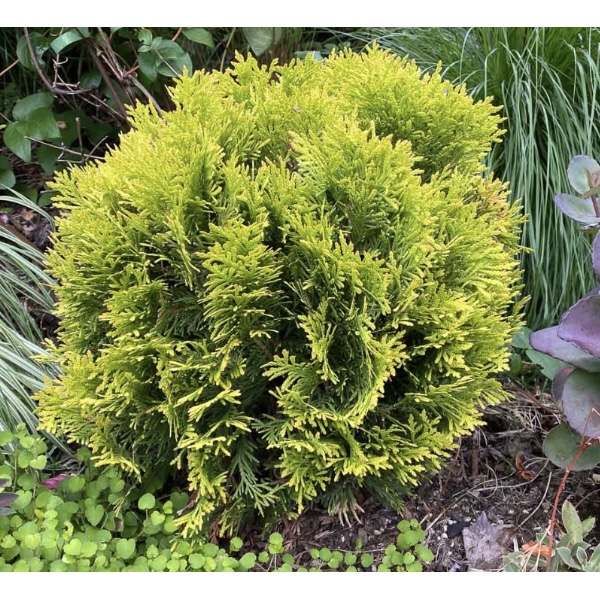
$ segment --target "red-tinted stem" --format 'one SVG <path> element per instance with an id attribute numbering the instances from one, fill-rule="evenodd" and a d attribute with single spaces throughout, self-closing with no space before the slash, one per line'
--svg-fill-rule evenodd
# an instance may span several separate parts
<path id="1" fill-rule="evenodd" d="M 600 218 L 600 208 L 598 204 L 597 196 L 593 195 L 591 198 L 593 205 L 595 211 L 596 217 Z"/>

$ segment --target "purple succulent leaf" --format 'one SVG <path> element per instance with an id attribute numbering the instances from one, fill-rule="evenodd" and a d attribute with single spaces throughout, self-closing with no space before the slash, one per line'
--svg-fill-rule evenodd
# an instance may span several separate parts
<path id="1" fill-rule="evenodd" d="M 582 198 L 568 194 L 558 194 L 555 198 L 555 202 L 559 209 L 567 216 L 578 222 L 588 225 L 594 225 L 600 223 L 600 218 L 596 214 L 593 202 L 591 198 Z"/>
<path id="2" fill-rule="evenodd" d="M 564 386 L 568 378 L 574 370 L 574 369 L 570 367 L 565 368 L 560 370 L 555 376 L 552 382 L 552 396 L 554 401 L 558 404 L 562 405 L 562 401 Z"/>
<path id="3" fill-rule="evenodd" d="M 600 357 L 591 356 L 589 353 L 581 350 L 573 344 L 558 335 L 559 326 L 555 326 L 534 332 L 530 337 L 530 344 L 536 350 L 557 359 L 590 372 L 596 372 L 600 373 Z"/>
<path id="4" fill-rule="evenodd" d="M 562 387 L 562 407 L 566 420 L 571 427 L 580 434 L 595 439 L 600 439 L 600 374 L 594 373 L 589 373 L 576 368 L 566 379 Z"/>
<path id="5" fill-rule="evenodd" d="M 582 155 L 577 155 L 572 158 L 567 169 L 567 173 L 569 181 L 573 188 L 580 194 L 584 194 L 594 187 L 598 185 L 598 181 L 600 177 L 600 166 L 596 160 L 588 156 Z"/>
<path id="6" fill-rule="evenodd" d="M 600 295 L 594 294 L 587 296 L 580 300 L 567 311 L 563 317 L 557 332 L 559 337 L 572 344 L 582 351 L 600 359 Z"/>
<path id="7" fill-rule="evenodd" d="M 597 280 L 600 281 L 600 233 L 597 233 L 592 246 L 592 262 L 595 275 Z"/>

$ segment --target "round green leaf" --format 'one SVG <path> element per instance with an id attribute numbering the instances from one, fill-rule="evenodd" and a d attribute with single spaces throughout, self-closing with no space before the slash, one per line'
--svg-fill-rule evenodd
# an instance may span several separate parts
<path id="1" fill-rule="evenodd" d="M 270 544 L 277 545 L 282 545 L 283 541 L 283 538 L 281 534 L 277 532 L 270 534 L 269 540 Z"/>
<path id="2" fill-rule="evenodd" d="M 200 570 L 204 565 L 205 561 L 205 557 L 204 556 L 200 554 L 194 553 L 189 556 L 189 563 L 192 568 L 196 570 Z"/>
<path id="3" fill-rule="evenodd" d="M 372 566 L 373 562 L 373 558 L 371 554 L 367 553 L 363 553 L 361 556 L 361 566 L 364 568 L 368 568 Z"/>
<path id="4" fill-rule="evenodd" d="M 6 431 L 0 431 L 0 446 L 6 445 L 11 443 L 14 439 L 14 435 L 12 432 Z"/>
<path id="5" fill-rule="evenodd" d="M 157 526 L 161 524 L 165 521 L 165 515 L 160 512 L 156 511 L 153 511 L 150 516 L 150 518 L 152 525 Z"/>
<path id="6" fill-rule="evenodd" d="M 239 562 L 242 567 L 246 570 L 250 570 L 255 566 L 257 558 L 255 554 L 251 552 L 247 552 L 241 557 Z"/>
<path id="7" fill-rule="evenodd" d="M 104 507 L 101 505 L 94 505 L 86 508 L 85 512 L 85 516 L 92 526 L 98 525 L 101 521 L 104 515 L 105 511 Z"/>
<path id="8" fill-rule="evenodd" d="M 119 539 L 116 545 L 116 553 L 119 558 L 126 560 L 130 558 L 135 553 L 136 545 L 134 539 Z"/>
<path id="9" fill-rule="evenodd" d="M 80 556 L 82 549 L 82 541 L 76 538 L 72 538 L 71 540 L 64 545 L 63 550 L 64 553 L 71 556 Z"/>
<path id="10" fill-rule="evenodd" d="M 42 470 L 46 467 L 47 461 L 47 457 L 44 455 L 42 455 L 37 457 L 30 460 L 29 465 L 32 468 L 36 470 Z"/>
<path id="11" fill-rule="evenodd" d="M 111 492 L 116 494 L 120 492 L 124 489 L 125 485 L 125 481 L 121 479 L 117 478 L 112 478 L 114 479 L 111 479 L 109 484 L 109 488 Z"/>
<path id="12" fill-rule="evenodd" d="M 233 537 L 230 541 L 230 549 L 235 552 L 240 550 L 241 549 L 243 545 L 243 541 L 241 538 L 237 537 Z"/>
<path id="13" fill-rule="evenodd" d="M 563 469 L 568 467 L 572 462 L 580 448 L 582 441 L 581 435 L 569 427 L 567 424 L 563 423 L 552 429 L 546 437 L 543 443 L 543 452 L 555 465 Z M 572 469 L 578 471 L 591 469 L 600 463 L 600 445 L 593 445 L 584 451 Z"/>
<path id="14" fill-rule="evenodd" d="M 328 562 L 332 557 L 332 551 L 327 548 L 322 548 L 319 553 L 319 558 L 325 562 Z"/>
<path id="15" fill-rule="evenodd" d="M 217 556 L 219 549 L 217 545 L 210 543 L 208 543 L 203 546 L 203 554 L 207 557 L 213 558 Z"/>
<path id="16" fill-rule="evenodd" d="M 76 493 L 82 490 L 85 486 L 86 482 L 83 476 L 77 475 L 79 476 L 70 476 L 65 480 L 65 484 L 66 488 L 69 492 Z"/>
<path id="17" fill-rule="evenodd" d="M 217 568 L 217 564 L 214 558 L 210 557 L 206 557 L 204 565 L 204 570 L 207 572 L 213 572 Z"/>
<path id="18" fill-rule="evenodd" d="M 149 493 L 145 493 L 138 501 L 138 508 L 141 510 L 151 510 L 156 505 L 156 500 L 154 496 Z"/>

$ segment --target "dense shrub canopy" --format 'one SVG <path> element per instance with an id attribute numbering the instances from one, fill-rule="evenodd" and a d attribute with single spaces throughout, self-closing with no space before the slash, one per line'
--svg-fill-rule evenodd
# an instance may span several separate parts
<path id="1" fill-rule="evenodd" d="M 436 469 L 459 436 L 475 427 L 482 404 L 502 401 L 504 392 L 490 376 L 506 365 L 506 345 L 518 322 L 514 305 L 519 277 L 516 261 L 518 218 L 507 203 L 504 184 L 482 175 L 481 161 L 499 135 L 499 120 L 489 102 L 476 103 L 436 75 L 421 78 L 416 66 L 374 48 L 365 55 L 339 54 L 324 62 L 311 60 L 267 68 L 242 57 L 227 73 L 198 73 L 182 79 L 172 91 L 176 109 L 160 118 L 148 105 L 131 110 L 134 128 L 104 162 L 60 176 L 55 186 L 68 213 L 59 221 L 55 247 L 49 258 L 52 274 L 59 282 L 60 343 L 54 352 L 64 373 L 38 396 L 44 426 L 89 446 L 99 461 L 164 481 L 176 472 L 185 474 L 196 504 L 181 518 L 191 532 L 217 521 L 223 530 L 234 530 L 253 514 L 266 518 L 295 514 L 315 498 L 341 513 L 354 510 L 358 489 L 367 488 L 393 507 L 423 473 Z"/>

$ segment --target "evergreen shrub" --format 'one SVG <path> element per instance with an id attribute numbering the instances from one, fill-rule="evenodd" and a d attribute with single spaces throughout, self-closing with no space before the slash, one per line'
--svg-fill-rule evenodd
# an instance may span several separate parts
<path id="1" fill-rule="evenodd" d="M 131 109 L 133 129 L 103 161 L 59 175 L 55 187 L 63 213 L 49 261 L 51 274 L 58 280 L 59 343 L 53 351 L 63 373 L 37 396 L 43 426 L 91 449 L 97 461 L 158 482 L 186 481 L 195 505 L 179 517 L 188 534 L 216 524 L 225 533 L 253 520 L 296 515 L 315 499 L 341 515 L 357 511 L 358 491 L 365 488 L 392 507 L 401 507 L 401 495 L 439 465 L 459 437 L 479 423 L 482 405 L 502 401 L 506 396 L 491 375 L 507 367 L 507 344 L 521 322 L 515 302 L 519 290 L 518 243 L 519 216 L 506 200 L 506 185 L 482 173 L 481 161 L 500 135 L 499 118 L 490 102 L 476 102 L 436 74 L 422 77 L 415 65 L 376 48 L 363 55 L 344 52 L 325 61 L 307 60 L 260 68 L 253 58 L 239 58 L 230 70 L 182 77 L 171 92 L 176 109 L 159 117 L 151 105 Z"/>

